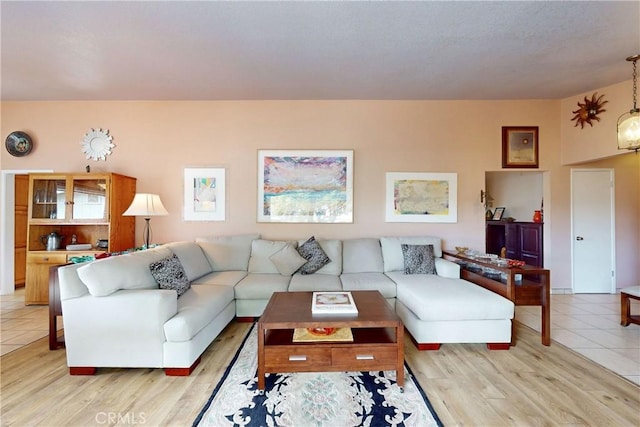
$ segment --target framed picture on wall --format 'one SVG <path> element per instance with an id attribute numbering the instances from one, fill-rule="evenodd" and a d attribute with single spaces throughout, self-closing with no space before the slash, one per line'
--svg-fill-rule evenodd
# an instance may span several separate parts
<path id="1" fill-rule="evenodd" d="M 385 214 L 386 222 L 416 222 L 453 223 L 457 222 L 457 173 L 406 173 L 388 172 L 386 176 L 386 210 Z"/>
<path id="2" fill-rule="evenodd" d="M 502 127 L 502 168 L 538 168 L 539 163 L 538 156 L 539 151 L 538 136 L 538 127 Z"/>
<path id="3" fill-rule="evenodd" d="M 184 221 L 224 221 L 226 205 L 225 200 L 226 193 L 225 184 L 225 168 L 185 168 L 184 173 Z"/>
<path id="4" fill-rule="evenodd" d="M 257 217 L 259 222 L 305 223 L 353 223 L 353 150 L 258 150 L 258 213 Z"/>

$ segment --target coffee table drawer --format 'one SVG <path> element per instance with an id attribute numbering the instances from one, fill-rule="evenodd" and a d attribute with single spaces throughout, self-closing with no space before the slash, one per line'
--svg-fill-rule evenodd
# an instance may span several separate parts
<path id="1" fill-rule="evenodd" d="M 317 368 L 323 366 L 331 366 L 331 348 L 314 348 L 310 346 L 299 347 L 289 346 L 279 346 L 277 347 L 265 348 L 265 362 L 267 371 L 277 371 L 277 369 L 296 369 L 302 371 L 306 368 Z"/>
<path id="2" fill-rule="evenodd" d="M 396 364 L 398 359 L 398 352 L 397 348 L 390 347 L 363 346 L 359 347 L 346 347 L 342 348 L 338 347 L 332 348 L 332 364 L 334 367 L 345 366 L 357 367 L 364 370 L 371 368 Z"/>

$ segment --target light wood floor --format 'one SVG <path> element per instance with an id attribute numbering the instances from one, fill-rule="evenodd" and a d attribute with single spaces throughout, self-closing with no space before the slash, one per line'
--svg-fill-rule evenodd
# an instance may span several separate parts
<path id="1" fill-rule="evenodd" d="M 516 322 L 518 343 L 508 351 L 488 351 L 483 344 L 444 344 L 438 352 L 418 352 L 410 341 L 405 342 L 406 360 L 445 425 L 484 426 L 516 425 L 521 426 L 547 425 L 640 426 L 640 387 L 554 342 L 550 347 L 541 346 L 538 333 Z M 189 426 L 202 408 L 248 330 L 251 324 L 232 322 L 204 354 L 202 362 L 190 377 L 166 377 L 161 369 L 99 369 L 96 376 L 68 376 L 64 351 L 49 351 L 47 339 L 42 339 L 1 357 L 1 426 L 102 426 L 106 425 Z"/>

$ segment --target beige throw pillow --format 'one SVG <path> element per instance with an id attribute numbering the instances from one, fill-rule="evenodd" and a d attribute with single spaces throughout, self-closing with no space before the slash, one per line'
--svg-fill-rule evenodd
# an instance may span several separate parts
<path id="1" fill-rule="evenodd" d="M 269 258 L 282 276 L 291 276 L 303 265 L 308 261 L 300 255 L 292 243 L 287 243 L 284 247 Z"/>

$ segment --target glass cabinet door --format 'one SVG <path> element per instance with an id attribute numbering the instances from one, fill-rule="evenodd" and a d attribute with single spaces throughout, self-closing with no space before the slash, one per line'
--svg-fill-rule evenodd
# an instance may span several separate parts
<path id="1" fill-rule="evenodd" d="M 31 215 L 32 219 L 66 219 L 66 179 L 36 179 L 33 181 L 32 206 L 32 211 Z"/>
<path id="2" fill-rule="evenodd" d="M 74 178 L 72 182 L 73 189 L 72 208 L 72 216 L 74 220 L 107 219 L 107 180 L 103 178 L 86 179 L 82 178 Z"/>

